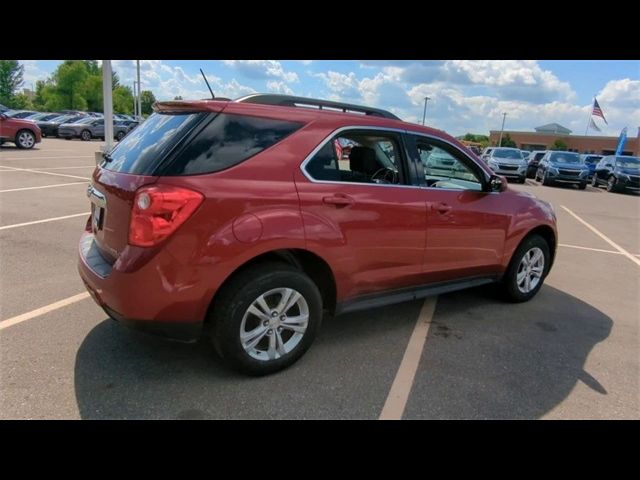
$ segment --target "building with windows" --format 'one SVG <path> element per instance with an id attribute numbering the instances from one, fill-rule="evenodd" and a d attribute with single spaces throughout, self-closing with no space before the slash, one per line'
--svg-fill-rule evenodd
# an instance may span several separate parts
<path id="1" fill-rule="evenodd" d="M 517 148 L 525 150 L 546 150 L 551 148 L 558 139 L 566 144 L 568 150 L 583 153 L 592 153 L 604 155 L 614 154 L 618 143 L 618 137 L 590 135 L 573 135 L 571 130 L 556 123 L 551 123 L 534 128 L 534 132 L 516 131 L 503 131 L 503 139 L 506 134 L 516 143 Z M 623 154 L 640 156 L 640 128 L 633 138 L 633 130 L 629 129 L 628 135 Z M 491 130 L 489 138 L 491 143 L 497 145 L 500 138 L 500 131 Z"/>

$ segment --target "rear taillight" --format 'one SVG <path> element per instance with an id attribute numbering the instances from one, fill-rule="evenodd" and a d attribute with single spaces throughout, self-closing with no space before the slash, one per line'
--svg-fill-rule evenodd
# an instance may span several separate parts
<path id="1" fill-rule="evenodd" d="M 130 223 L 128 244 L 136 246 L 145 247 L 154 246 L 169 236 L 192 215 L 202 202 L 204 198 L 201 193 L 185 188 L 168 185 L 156 185 L 158 186 L 142 187 L 136 193 Z"/>

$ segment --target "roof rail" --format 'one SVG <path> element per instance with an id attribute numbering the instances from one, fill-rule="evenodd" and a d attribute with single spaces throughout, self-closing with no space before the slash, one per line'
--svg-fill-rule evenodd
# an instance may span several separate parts
<path id="1" fill-rule="evenodd" d="M 346 103 L 295 96 L 276 94 L 262 94 L 258 93 L 245 96 L 235 100 L 235 102 L 296 107 L 317 107 L 322 111 L 325 107 L 329 111 L 341 110 L 346 113 L 358 113 L 392 119 L 401 120 L 400 118 L 388 111 L 375 108 Z"/>

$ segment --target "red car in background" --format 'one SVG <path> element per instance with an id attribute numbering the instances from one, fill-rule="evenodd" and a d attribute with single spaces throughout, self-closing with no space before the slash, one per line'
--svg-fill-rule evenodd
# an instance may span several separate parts
<path id="1" fill-rule="evenodd" d="M 300 97 L 255 94 L 233 101 L 210 100 L 165 102 L 154 105 L 156 113 L 121 141 L 95 170 L 88 192 L 92 211 L 79 245 L 79 272 L 90 294 L 111 318 L 143 330 L 185 340 L 196 340 L 206 324 L 214 345 L 225 362 L 243 372 L 256 375 L 272 373 L 294 363 L 311 345 L 325 312 L 339 314 L 497 282 L 508 301 L 529 301 L 539 290 L 554 261 L 557 242 L 556 217 L 551 205 L 529 194 L 509 189 L 505 179 L 496 175 L 456 139 L 439 130 L 404 122 L 385 110 Z"/>
<path id="2" fill-rule="evenodd" d="M 0 112 L 0 145 L 6 142 L 11 142 L 21 149 L 29 149 L 33 148 L 35 144 L 41 142 L 41 132 L 39 127 L 33 121 L 8 117 L 4 114 Z"/>

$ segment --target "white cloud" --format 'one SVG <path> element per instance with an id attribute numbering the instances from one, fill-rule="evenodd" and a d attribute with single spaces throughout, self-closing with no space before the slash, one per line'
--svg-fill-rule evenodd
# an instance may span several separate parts
<path id="1" fill-rule="evenodd" d="M 285 82 L 281 81 L 271 80 L 267 82 L 267 89 L 272 92 L 281 94 L 292 95 L 295 93 L 293 91 Z"/>
<path id="2" fill-rule="evenodd" d="M 277 61 L 269 60 L 224 60 L 223 63 L 227 66 L 235 69 L 249 78 L 259 79 L 272 78 L 277 78 L 288 83 L 299 81 L 298 73 L 285 71 L 281 63 Z"/>

